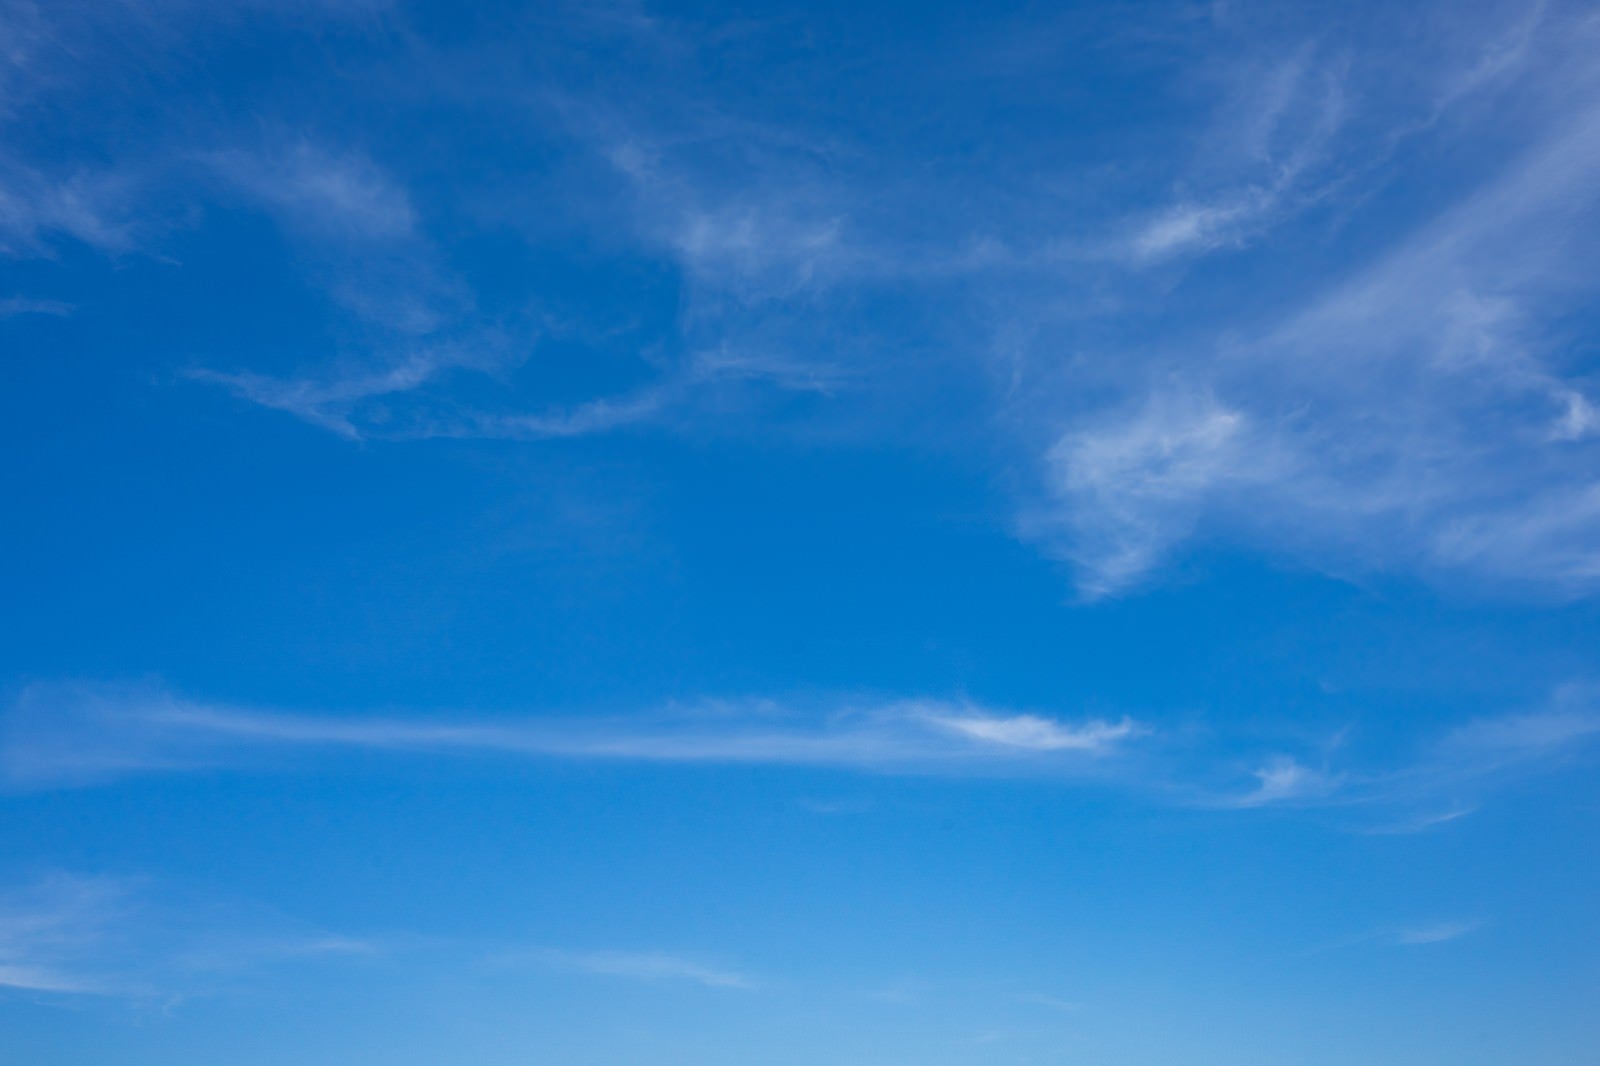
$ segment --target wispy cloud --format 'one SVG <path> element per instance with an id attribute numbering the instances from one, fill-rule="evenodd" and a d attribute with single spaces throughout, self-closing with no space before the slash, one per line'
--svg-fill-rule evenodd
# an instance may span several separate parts
<path id="1" fill-rule="evenodd" d="M 543 949 L 532 956 L 545 964 L 595 975 L 649 983 L 688 983 L 714 989 L 754 989 L 758 983 L 747 974 L 670 953 L 604 950 L 598 951 L 583 951 Z"/>
<path id="2" fill-rule="evenodd" d="M 368 156 L 349 150 L 335 151 L 301 137 L 257 152 L 235 148 L 203 154 L 200 159 L 229 185 L 269 208 L 288 228 L 321 241 L 404 242 L 416 237 L 417 216 L 407 190 Z"/>
<path id="3" fill-rule="evenodd" d="M 1445 920 L 1410 926 L 1382 926 L 1316 946 L 1308 950 L 1306 954 L 1317 954 L 1328 951 L 1349 949 L 1357 947 L 1410 948 L 1424 948 L 1449 943 L 1471 935 L 1486 925 L 1481 919 L 1465 920 Z"/>
<path id="4" fill-rule="evenodd" d="M 609 107 L 569 100 L 562 107 L 570 131 L 589 144 L 629 184 L 635 201 L 635 224 L 641 237 L 664 249 L 678 261 L 703 298 L 763 302 L 834 283 L 867 263 L 864 251 L 849 235 L 852 190 L 823 165 L 827 152 L 790 130 L 744 119 L 702 99 L 688 103 L 684 110 L 692 119 L 669 124 Z"/>
<path id="5" fill-rule="evenodd" d="M 1446 751 L 1468 758 L 1479 757 L 1497 760 L 1536 757 L 1567 749 L 1574 745 L 1600 736 L 1600 716 L 1593 704 L 1593 692 L 1583 685 L 1563 690 L 1554 708 L 1493 719 L 1477 720 L 1455 731 L 1446 742 Z"/>
<path id="6" fill-rule="evenodd" d="M 125 885 L 115 881 L 53 875 L 0 896 L 0 987 L 33 992 L 81 994 L 107 992 L 116 984 L 112 976 L 87 969 L 96 948 L 110 935 L 125 909 Z"/>
<path id="7" fill-rule="evenodd" d="M 667 247 L 697 288 L 696 306 L 685 313 L 686 354 L 669 360 L 635 358 L 640 384 L 561 405 L 502 386 L 498 403 L 463 402 L 450 391 L 468 373 L 504 386 L 506 372 L 529 359 L 542 333 L 563 331 L 539 320 L 505 326 L 479 313 L 472 289 L 441 266 L 442 257 L 426 234 L 426 216 L 400 179 L 369 156 L 350 148 L 333 149 L 303 136 L 259 147 L 202 153 L 199 158 L 230 194 L 271 213 L 299 248 L 307 269 L 335 302 L 362 323 L 353 352 L 285 374 L 206 368 L 190 372 L 192 379 L 221 386 L 240 399 L 288 414 L 351 439 L 471 438 L 545 440 L 593 436 L 647 424 L 672 424 L 749 392 L 831 391 L 847 378 L 831 361 L 771 350 L 771 343 L 732 331 L 710 304 L 756 300 L 771 289 L 809 286 L 815 265 L 831 254 L 828 232 L 772 215 L 790 197 L 775 196 L 770 209 L 732 205 L 726 192 L 714 194 L 673 171 L 661 157 L 668 148 L 646 149 L 631 141 L 607 146 L 606 156 L 635 185 L 646 211 L 648 238 Z M 706 343 L 694 341 L 695 323 L 709 315 L 722 324 L 705 330 Z M 689 207 L 702 198 L 712 207 Z"/>
<path id="8" fill-rule="evenodd" d="M 1383 764 L 1353 762 L 1341 768 L 1330 767 L 1331 755 L 1324 754 L 1321 768 L 1310 766 L 1290 755 L 1274 755 L 1250 772 L 1256 783 L 1254 789 L 1208 801 L 1224 807 L 1325 806 L 1369 809 L 1388 813 L 1387 819 L 1356 831 L 1369 835 L 1407 835 L 1432 830 L 1473 814 L 1478 805 L 1465 801 L 1522 778 L 1555 770 L 1594 749 L 1600 738 L 1600 701 L 1592 684 L 1571 684 L 1558 687 L 1544 707 L 1467 721 L 1422 744 L 1406 762 Z"/>
<path id="9" fill-rule="evenodd" d="M 1565 340 L 1544 324 L 1593 292 L 1589 250 L 1599 234 L 1593 209 L 1600 184 L 1600 91 L 1572 70 L 1569 56 L 1546 76 L 1569 87 L 1572 101 L 1555 116 L 1539 116 L 1539 134 L 1496 177 L 1254 338 L 1235 335 L 1137 380 L 1123 410 L 1077 417 L 1043 454 L 1043 479 L 1050 502 L 1026 531 L 1077 564 L 1082 589 L 1093 596 L 1125 591 L 1161 565 L 1181 542 L 1197 534 L 1221 535 L 1308 558 L 1328 570 L 1414 568 L 1428 574 L 1560 595 L 1582 595 L 1600 582 L 1600 558 L 1594 550 L 1600 503 L 1589 474 L 1597 453 L 1592 385 L 1565 354 Z"/>
<path id="10" fill-rule="evenodd" d="M 133 251 L 138 247 L 141 226 L 147 219 L 134 213 L 136 180 L 130 171 L 81 169 L 62 174 L 47 174 L 16 164 L 6 166 L 0 158 L 0 255 L 23 258 L 52 256 L 62 239 L 78 242 L 112 256 Z"/>
<path id="11" fill-rule="evenodd" d="M 1244 808 L 1327 799 L 1338 789 L 1341 783 L 1340 776 L 1305 766 L 1291 757 L 1279 755 L 1252 772 L 1258 784 L 1252 791 L 1227 801 L 1225 805 Z"/>
<path id="12" fill-rule="evenodd" d="M 1045 540 L 1080 567 L 1080 589 L 1091 598 L 1120 592 L 1144 576 L 1176 542 L 1194 530 L 1208 501 L 1230 490 L 1236 492 L 1279 475 L 1283 459 L 1262 447 L 1248 416 L 1203 393 L 1154 393 L 1134 415 L 1106 419 L 1065 432 L 1046 456 L 1047 477 L 1053 505 L 1024 519 L 1024 530 Z M 1071 531 L 1065 539 L 1053 536 L 1062 526 Z"/>
<path id="13" fill-rule="evenodd" d="M 835 768 L 867 773 L 1012 777 L 1100 784 L 1141 791 L 1181 804 L 1232 810 L 1337 808 L 1364 812 L 1375 827 L 1353 831 L 1377 834 L 1421 833 L 1467 815 L 1488 795 L 1523 778 L 1555 771 L 1594 748 L 1600 732 L 1593 687 L 1563 686 L 1542 709 L 1468 721 L 1400 759 L 1379 760 L 1332 747 L 1311 758 L 1272 753 L 1240 771 L 1241 736 L 1191 743 L 1131 719 L 1069 719 L 953 701 L 864 699 L 703 701 L 620 715 L 391 715 L 287 713 L 184 699 L 158 687 L 39 682 L 22 690 L 0 718 L 0 783 L 16 791 L 103 784 L 133 775 L 225 768 L 265 771 L 286 762 L 364 751 L 409 758 L 474 758 Z"/>
<path id="14" fill-rule="evenodd" d="M 1056 720 L 1028 714 L 1007 716 L 982 713 L 956 715 L 933 712 L 927 720 L 959 735 L 995 745 L 1042 752 L 1067 751 L 1103 751 L 1111 745 L 1138 735 L 1142 730 L 1127 718 L 1115 723 L 1096 721 L 1081 725 L 1069 725 Z"/>
<path id="15" fill-rule="evenodd" d="M 503 342 L 480 338 L 464 346 L 445 342 L 397 340 L 395 345 L 409 350 L 407 355 L 391 357 L 385 365 L 371 366 L 364 363 L 321 371 L 315 376 L 277 377 L 248 371 L 224 372 L 204 368 L 188 371 L 188 378 L 221 387 L 242 400 L 292 415 L 318 427 L 353 440 L 379 435 L 391 437 L 451 435 L 450 425 L 440 421 L 425 404 L 408 416 L 384 403 L 394 398 L 403 398 L 456 372 L 486 370 L 513 360 Z M 418 407 L 413 396 L 411 408 Z"/>
<path id="16" fill-rule="evenodd" d="M 374 954 L 373 942 L 300 928 L 294 923 L 266 915 L 242 913 L 233 908 L 165 897 L 146 879 L 81 876 L 58 872 L 0 891 L 0 989 L 51 996 L 104 996 L 168 1003 L 267 968 Z"/>
<path id="17" fill-rule="evenodd" d="M 1412 835 L 1429 831 L 1467 817 L 1476 812 L 1477 808 L 1473 806 L 1457 806 L 1441 810 L 1434 810 L 1375 826 L 1365 828 L 1361 831 L 1368 835 L 1386 836 L 1391 835 Z"/>
<path id="18" fill-rule="evenodd" d="M 1345 118 L 1344 62 L 1319 58 L 1309 45 L 1278 61 L 1242 72 L 1213 126 L 1204 132 L 1199 175 L 1218 188 L 1191 193 L 1145 216 L 1115 250 L 1134 265 L 1147 265 L 1245 244 L 1320 197 L 1323 185 L 1336 180 L 1332 174 L 1316 172 Z"/>
<path id="19" fill-rule="evenodd" d="M 6 716 L 0 769 L 15 788 L 94 782 L 131 773 L 169 771 L 230 764 L 288 751 L 358 749 L 438 755 L 483 755 L 596 760 L 832 766 L 865 769 L 958 772 L 1031 765 L 1041 771 L 1085 770 L 1097 757 L 1111 756 L 1142 731 L 1131 722 L 1067 722 L 1034 715 L 1010 715 L 956 703 L 843 701 L 829 708 L 788 708 L 768 702 L 714 703 L 622 718 L 427 719 L 315 716 L 266 712 L 186 701 L 159 690 L 71 685 L 34 685 L 23 691 Z"/>
<path id="20" fill-rule="evenodd" d="M 473 290 L 444 265 L 444 258 L 426 233 L 421 212 L 403 180 L 366 153 L 349 146 L 332 147 L 308 136 L 277 136 L 256 144 L 197 153 L 196 160 L 211 176 L 220 198 L 263 210 L 276 221 L 297 252 L 304 270 L 342 313 L 347 343 L 337 358 L 302 361 L 301 367 L 288 374 L 206 367 L 188 371 L 190 379 L 220 386 L 242 400 L 285 413 L 350 439 L 431 435 L 452 406 L 433 394 L 460 371 L 496 375 L 528 358 L 537 330 L 524 324 L 511 329 L 478 313 Z"/>
<path id="21" fill-rule="evenodd" d="M 1403 946 L 1424 946 L 1445 943 L 1462 938 L 1478 930 L 1483 924 L 1478 921 L 1449 921 L 1403 929 L 1394 934 L 1394 943 Z"/>
<path id="22" fill-rule="evenodd" d="M 62 301 L 21 297 L 0 298 L 0 318 L 4 318 L 22 315 L 43 315 L 55 317 L 63 317 L 71 314 L 74 309 L 73 305 Z"/>
<path id="23" fill-rule="evenodd" d="M 1034 992 L 1024 994 L 1018 997 L 1021 1002 L 1032 1005 L 1043 1007 L 1056 1012 L 1073 1013 L 1083 1010 L 1086 1005 L 1081 1000 L 1069 999 L 1050 994 Z"/>

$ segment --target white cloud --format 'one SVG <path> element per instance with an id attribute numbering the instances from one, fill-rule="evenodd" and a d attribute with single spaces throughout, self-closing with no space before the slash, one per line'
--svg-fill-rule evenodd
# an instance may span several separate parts
<path id="1" fill-rule="evenodd" d="M 996 745 L 1044 752 L 1067 751 L 1104 752 L 1115 744 L 1138 734 L 1139 730 L 1129 718 L 1113 724 L 1101 721 L 1072 725 L 1034 715 L 999 716 L 984 714 L 969 714 L 957 716 L 932 714 L 928 720 L 958 734 Z"/>
<path id="2" fill-rule="evenodd" d="M 1258 783 L 1253 791 L 1228 801 L 1224 805 L 1242 808 L 1259 807 L 1276 804 L 1316 801 L 1326 799 L 1340 788 L 1342 781 L 1339 776 L 1307 767 L 1290 756 L 1277 756 L 1252 772 Z"/>
<path id="3" fill-rule="evenodd" d="M 1139 260 L 1159 260 L 1196 248 L 1208 250 L 1230 243 L 1241 225 L 1265 213 L 1274 199 L 1261 192 L 1243 193 L 1240 200 L 1226 204 L 1204 204 L 1184 203 L 1170 206 L 1144 224 L 1130 240 L 1131 252 Z"/>
<path id="4" fill-rule="evenodd" d="M 659 952 L 606 951 L 573 951 L 550 949 L 538 953 L 538 957 L 551 964 L 592 974 L 650 983 L 685 982 L 715 989 L 751 989 L 756 987 L 756 981 L 744 973 L 707 964 L 677 955 Z"/>
<path id="5" fill-rule="evenodd" d="M 411 758 L 498 758 L 708 765 L 828 767 L 867 773 L 1006 776 L 1107 784 L 1154 791 L 1175 802 L 1230 809 L 1338 807 L 1373 812 L 1374 826 L 1353 831 L 1378 834 L 1420 833 L 1467 815 L 1491 792 L 1524 777 L 1557 770 L 1600 739 L 1590 686 L 1566 686 L 1543 709 L 1472 721 L 1421 747 L 1417 756 L 1385 766 L 1345 755 L 1344 765 L 1333 765 L 1329 749 L 1317 765 L 1284 753 L 1266 759 L 1250 770 L 1251 788 L 1230 790 L 1217 783 L 1218 775 L 1237 776 L 1237 746 L 1227 741 L 1175 749 L 1170 734 L 1163 743 L 1138 744 L 1156 731 L 1127 718 L 1069 720 L 1031 713 L 1002 712 L 966 702 L 841 699 L 786 704 L 769 700 L 711 701 L 617 716 L 393 716 L 292 714 L 186 700 L 158 688 L 57 683 L 28 685 L 0 717 L 0 786 L 29 790 L 101 784 L 134 775 L 225 768 L 265 771 L 290 761 L 364 750 Z"/>
<path id="6" fill-rule="evenodd" d="M 120 882 L 55 875 L 0 895 L 0 987 L 43 993 L 82 994 L 107 992 L 113 985 L 108 975 L 90 970 L 92 957 L 124 915 L 126 887 Z"/>
<path id="7" fill-rule="evenodd" d="M 1084 757 L 1111 754 L 1142 731 L 1130 721 L 1070 723 L 1034 715 L 1005 715 L 958 703 L 849 701 L 814 710 L 783 708 L 768 703 L 712 704 L 620 718 L 422 719 L 317 716 L 272 713 L 184 701 L 159 690 L 70 685 L 32 685 L 21 694 L 0 724 L 0 773 L 16 788 L 95 782 L 142 771 L 169 771 L 240 762 L 297 749 L 365 749 L 403 753 L 698 763 L 743 763 L 932 772 L 996 770 L 1027 756 L 1035 771 L 1085 769 Z"/>
<path id="8" fill-rule="evenodd" d="M 1047 1008 L 1053 1011 L 1062 1012 L 1077 1012 L 1083 1010 L 1086 1004 L 1080 1000 L 1070 999 L 1044 993 L 1026 993 L 1019 997 L 1022 1002 Z"/>
<path id="9" fill-rule="evenodd" d="M 1120 592 L 1144 576 L 1174 544 L 1194 530 L 1209 499 L 1280 475 L 1282 459 L 1265 447 L 1245 413 L 1225 406 L 1203 392 L 1185 394 L 1171 390 L 1152 394 L 1139 411 L 1068 430 L 1055 443 L 1046 457 L 1046 474 L 1053 505 L 1025 522 L 1028 533 L 1045 539 L 1080 566 L 1079 588 L 1090 597 Z"/>
<path id="10" fill-rule="evenodd" d="M 235 909 L 161 893 L 145 879 L 76 876 L 58 872 L 0 891 L 0 990 L 67 996 L 95 995 L 169 1003 L 202 990 L 212 994 L 225 984 L 270 967 L 297 966 L 370 955 L 377 950 L 373 942 L 298 928 L 295 923 L 268 915 L 235 913 Z"/>
<path id="11" fill-rule="evenodd" d="M 697 289 L 695 298 L 703 303 L 726 298 L 755 303 L 791 296 L 815 286 L 825 286 L 863 266 L 866 256 L 848 236 L 850 211 L 842 201 L 846 187 L 829 179 L 815 165 L 813 152 L 792 143 L 793 135 L 703 109 L 690 131 L 649 133 L 615 115 L 586 112 L 574 126 L 632 187 L 640 236 L 668 250 Z"/>
<path id="12" fill-rule="evenodd" d="M 653 421 L 679 401 L 683 390 L 674 382 L 615 397 L 602 397 L 579 404 L 567 409 L 528 413 L 495 414 L 482 412 L 470 413 L 452 423 L 436 424 L 423 431 L 428 435 L 527 440 L 556 439 L 597 435 Z"/>
<path id="13" fill-rule="evenodd" d="M 310 423 L 352 439 L 361 438 L 364 430 L 355 422 L 357 408 L 366 401 L 416 389 L 451 367 L 451 360 L 430 354 L 418 354 L 386 368 L 356 372 L 347 377 L 316 380 L 297 378 L 276 378 L 249 372 L 225 373 L 203 369 L 190 372 L 191 379 L 221 386 L 237 397 L 259 405 L 291 414 Z"/>
<path id="14" fill-rule="evenodd" d="M 50 256 L 63 237 L 112 255 L 134 251 L 139 244 L 140 226 L 135 217 L 134 204 L 137 182 L 129 172 L 81 170 L 66 174 L 46 174 L 14 165 L 0 169 L 0 255 L 22 258 Z"/>
<path id="15" fill-rule="evenodd" d="M 1581 97 L 1494 180 L 1253 339 L 1231 339 L 1176 363 L 1111 414 L 1081 415 L 1042 457 L 1047 519 L 1024 528 L 1079 565 L 1079 583 L 1089 595 L 1122 591 L 1165 562 L 1178 544 L 1195 533 L 1219 533 L 1311 560 L 1330 570 L 1415 568 L 1431 576 L 1578 596 L 1600 585 L 1600 492 L 1593 480 L 1597 451 L 1592 383 L 1566 365 L 1560 338 L 1542 324 L 1594 293 L 1592 251 L 1600 237 L 1600 95 Z"/>
<path id="16" fill-rule="evenodd" d="M 497 375 L 531 356 L 536 330 L 483 326 L 468 287 L 442 269 L 410 193 L 396 178 L 363 153 L 300 139 L 259 148 L 212 152 L 201 157 L 226 186 L 276 217 L 332 300 L 360 322 L 358 355 L 288 375 L 203 369 L 190 376 L 223 387 L 240 399 L 286 413 L 351 439 L 471 438 L 545 440 L 591 436 L 645 424 L 670 423 L 762 390 L 824 392 L 847 380 L 832 362 L 776 350 L 755 331 L 734 340 L 718 307 L 727 299 L 740 306 L 808 288 L 826 263 L 837 261 L 837 221 L 809 219 L 786 193 L 731 192 L 660 158 L 669 147 L 645 148 L 628 139 L 605 145 L 606 156 L 634 185 L 646 239 L 670 250 L 694 285 L 694 306 L 685 312 L 685 330 L 705 324 L 712 343 L 689 345 L 692 354 L 668 361 L 640 360 L 646 378 L 639 386 L 557 407 L 510 394 L 498 405 L 458 402 L 449 395 L 453 370 Z"/>
<path id="17" fill-rule="evenodd" d="M 1444 943 L 1459 939 L 1481 928 L 1482 923 L 1477 921 L 1450 921 L 1400 930 L 1395 935 L 1395 943 L 1404 946 L 1423 946 Z"/>
<path id="18" fill-rule="evenodd" d="M 1451 732 L 1440 746 L 1436 758 L 1442 763 L 1486 772 L 1511 764 L 1556 758 L 1600 741 L 1600 689 L 1589 683 L 1572 683 L 1559 687 L 1546 706 L 1498 717 L 1474 719 Z"/>
<path id="19" fill-rule="evenodd" d="M 1477 808 L 1472 806 L 1456 806 L 1441 811 L 1436 810 L 1361 830 L 1368 835 L 1411 835 L 1426 832 L 1457 821 L 1476 812 Z"/>
<path id="20" fill-rule="evenodd" d="M 1535 709 L 1469 720 L 1421 746 L 1417 754 L 1402 765 L 1354 767 L 1345 772 L 1316 771 L 1285 755 L 1269 762 L 1257 771 L 1258 789 L 1230 803 L 1235 806 L 1256 806 L 1274 802 L 1321 803 L 1395 811 L 1390 821 L 1355 830 L 1370 835 L 1398 835 L 1420 833 L 1443 826 L 1474 813 L 1483 795 L 1523 778 L 1558 771 L 1600 744 L 1600 704 L 1593 684 L 1569 684 L 1558 687 L 1544 705 Z"/>
<path id="21" fill-rule="evenodd" d="M 21 297 L 0 298 L 0 318 L 24 315 L 43 315 L 61 317 L 71 314 L 74 309 L 73 305 L 62 301 Z"/>
<path id="22" fill-rule="evenodd" d="M 228 184 L 267 207 L 286 226 L 305 237 L 323 241 L 402 242 L 416 238 L 417 215 L 407 191 L 368 156 L 352 150 L 331 150 L 303 138 L 284 145 L 276 145 L 257 151 L 233 149 L 205 154 L 200 158 Z"/>
<path id="23" fill-rule="evenodd" d="M 1132 265 L 1140 266 L 1247 244 L 1319 198 L 1321 185 L 1337 180 L 1326 168 L 1330 146 L 1345 119 L 1344 64 L 1318 58 L 1310 47 L 1303 47 L 1265 66 L 1245 65 L 1214 122 L 1200 134 L 1199 158 L 1192 161 L 1189 182 L 1201 181 L 1209 188 L 1189 193 L 1141 218 L 1116 251 Z"/>

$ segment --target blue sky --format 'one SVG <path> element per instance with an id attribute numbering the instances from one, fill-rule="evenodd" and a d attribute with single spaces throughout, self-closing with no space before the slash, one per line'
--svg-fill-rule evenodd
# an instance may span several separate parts
<path id="1" fill-rule="evenodd" d="M 5 635 L 0 644 L 0 1061 L 34 1064 L 889 1064 L 1584 1064 L 1600 1049 L 1600 666 L 1600 66 L 1600 12 L 1586 3 L 919 5 L 440 4 L 405 0 L 0 0 L 0 348 Z"/>

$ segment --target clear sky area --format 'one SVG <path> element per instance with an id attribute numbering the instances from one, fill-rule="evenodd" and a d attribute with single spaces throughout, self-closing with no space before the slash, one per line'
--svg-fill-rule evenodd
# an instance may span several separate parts
<path id="1" fill-rule="evenodd" d="M 680 3 L 387 0 L 0 0 L 0 1062 L 8 1066 L 351 1066 L 1594 1066 L 1600 1055 L 1600 12 L 1594 2 Z"/>

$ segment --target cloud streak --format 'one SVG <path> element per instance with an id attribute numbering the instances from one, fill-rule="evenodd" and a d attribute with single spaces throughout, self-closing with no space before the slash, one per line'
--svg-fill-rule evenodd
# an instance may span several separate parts
<path id="1" fill-rule="evenodd" d="M 1592 684 L 1570 684 L 1559 687 L 1544 705 L 1531 710 L 1466 720 L 1426 745 L 1409 761 L 1385 768 L 1352 766 L 1342 769 L 1309 766 L 1292 755 L 1274 754 L 1251 771 L 1257 786 L 1247 792 L 1217 797 L 1211 805 L 1236 808 L 1297 807 L 1377 808 L 1406 813 L 1380 824 L 1359 831 L 1368 835 L 1402 835 L 1425 832 L 1467 817 L 1478 808 L 1463 798 L 1487 792 L 1521 778 L 1558 769 L 1594 750 L 1600 735 L 1600 695 Z"/>
<path id="2" fill-rule="evenodd" d="M 1092 598 L 1136 588 L 1192 536 L 1226 537 L 1309 559 L 1333 571 L 1412 568 L 1434 577 L 1560 596 L 1581 596 L 1600 586 L 1600 498 L 1590 476 L 1600 447 L 1592 383 L 1570 363 L 1563 338 L 1544 323 L 1581 306 L 1593 294 L 1591 250 L 1600 231 L 1594 209 L 1600 184 L 1600 90 L 1565 73 L 1574 104 L 1542 123 L 1540 136 L 1494 178 L 1253 338 L 1233 334 L 1130 385 L 1123 408 L 1079 418 L 1045 452 L 1041 471 L 1050 505 L 1025 530 L 1077 565 L 1080 587 Z"/>
<path id="3" fill-rule="evenodd" d="M 6 718 L 0 769 L 12 786 L 22 788 L 94 782 L 141 772 L 167 772 L 241 763 L 291 752 L 375 751 L 438 756 L 481 756 L 676 763 L 789 765 L 928 772 L 978 772 L 1006 767 L 1053 771 L 1086 770 L 1095 760 L 1114 755 L 1142 731 L 1132 721 L 1068 721 L 996 712 L 962 703 L 854 701 L 812 712 L 763 702 L 717 703 L 622 718 L 427 719 L 317 716 L 258 711 L 186 701 L 161 691 L 74 685 L 33 685 L 21 693 Z"/>
<path id="4" fill-rule="evenodd" d="M 1401 946 L 1426 946 L 1446 943 L 1460 939 L 1478 930 L 1483 923 L 1476 921 L 1452 921 L 1404 929 L 1394 934 L 1394 942 Z"/>
<path id="5" fill-rule="evenodd" d="M 746 973 L 711 965 L 672 953 L 604 950 L 581 951 L 546 949 L 536 953 L 535 958 L 549 965 L 588 974 L 653 984 L 686 983 L 712 989 L 754 989 L 758 983 Z"/>
<path id="6" fill-rule="evenodd" d="M 271 915 L 236 913 L 237 909 L 186 899 L 165 898 L 149 880 L 53 872 L 0 890 L 0 990 L 45 997 L 92 996 L 169 1003 L 199 992 L 211 992 L 264 969 L 370 956 L 377 950 L 373 942 L 306 929 Z"/>
<path id="7" fill-rule="evenodd" d="M 1406 757 L 1384 761 L 1325 751 L 1312 761 L 1285 752 L 1270 753 L 1241 769 L 1239 751 L 1248 739 L 1235 736 L 1198 743 L 1130 719 L 1064 718 L 999 710 L 968 702 L 925 700 L 706 701 L 623 715 L 421 716 L 287 713 L 185 699 L 157 687 L 38 682 L 22 690 L 0 717 L 0 786 L 19 791 L 104 785 L 130 776 L 223 769 L 265 772 L 285 765 L 366 752 L 402 759 L 514 759 L 703 766 L 810 767 L 874 774 L 1001 777 L 1119 787 L 1173 804 L 1218 810 L 1337 810 L 1369 812 L 1370 827 L 1352 829 L 1367 835 L 1423 833 L 1467 816 L 1487 795 L 1528 777 L 1557 771 L 1593 750 L 1600 739 L 1600 704 L 1591 685 L 1567 685 L 1539 708 L 1464 722 Z"/>

